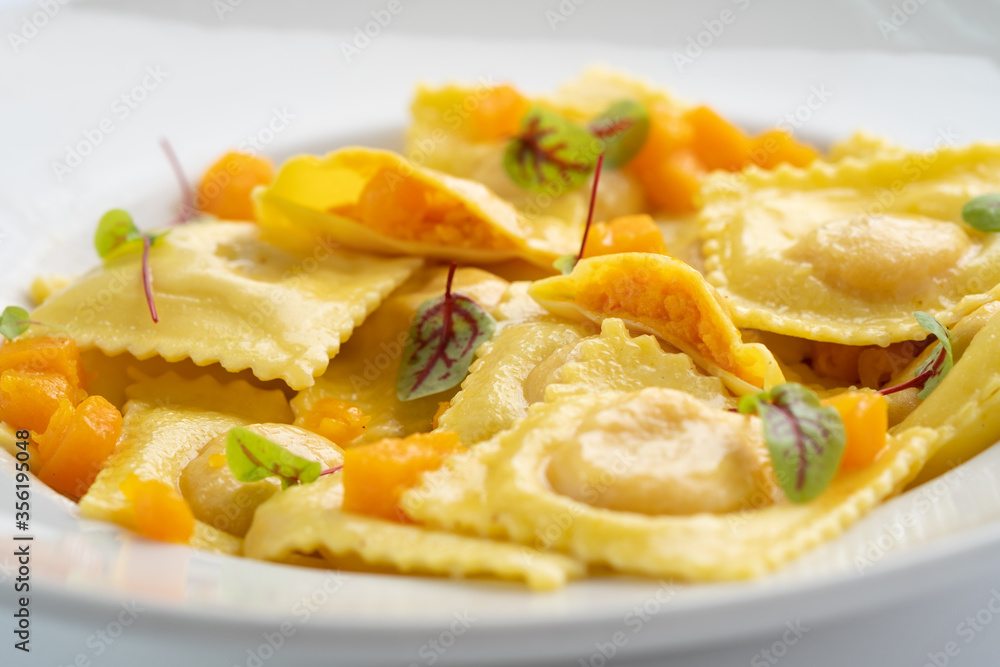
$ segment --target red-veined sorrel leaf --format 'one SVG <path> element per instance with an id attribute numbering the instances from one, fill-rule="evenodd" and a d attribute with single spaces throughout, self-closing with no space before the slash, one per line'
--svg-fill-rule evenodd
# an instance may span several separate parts
<path id="1" fill-rule="evenodd" d="M 396 388 L 398 398 L 404 402 L 443 391 L 459 384 L 466 376 L 474 354 L 479 345 L 491 336 L 496 326 L 495 320 L 473 300 L 463 295 L 452 293 L 452 283 L 457 264 L 452 263 L 449 270 L 445 292 L 442 296 L 429 299 L 422 304 L 415 315 L 399 370 Z"/>
<path id="2" fill-rule="evenodd" d="M 1000 231 L 1000 194 L 992 193 L 979 196 L 968 201 L 962 208 L 962 217 L 966 223 L 980 231 L 989 232 L 995 232 Z"/>
<path id="3" fill-rule="evenodd" d="M 952 342 L 951 332 L 933 316 L 925 312 L 918 311 L 913 314 L 920 325 L 934 336 L 938 341 L 932 349 L 927 358 L 915 371 L 914 378 L 906 382 L 879 390 L 880 394 L 887 395 L 915 387 L 920 388 L 917 398 L 924 399 L 937 387 L 954 365 Z"/>
<path id="4" fill-rule="evenodd" d="M 797 503 L 808 502 L 822 493 L 829 485 L 836 473 L 846 442 L 846 432 L 840 416 L 835 408 L 822 406 L 816 394 L 800 384 L 784 383 L 764 392 L 743 397 L 739 403 L 739 412 L 757 414 L 762 418 L 765 439 L 779 484 L 790 501 Z"/>
<path id="5" fill-rule="evenodd" d="M 648 112 L 644 106 L 634 100 L 621 100 L 612 104 L 599 116 L 590 123 L 590 130 L 595 136 L 605 142 L 604 155 L 609 167 L 618 168 L 628 163 L 641 149 L 646 140 L 649 131 L 650 121 Z"/>
<path id="6" fill-rule="evenodd" d="M 584 128 L 551 111 L 535 107 L 524 116 L 521 132 L 508 143 L 503 156 L 504 168 L 512 180 L 521 187 L 534 192 L 546 192 L 553 196 L 578 188 L 586 181 L 595 166 L 597 157 L 600 152 L 597 139 Z"/>
<path id="7" fill-rule="evenodd" d="M 602 153 L 599 157 L 596 165 L 587 219 L 579 251 L 576 255 L 564 255 L 558 258 L 552 265 L 564 275 L 571 273 L 577 263 L 583 256 L 587 240 L 592 224 L 597 190 L 601 171 L 604 160 L 604 156 Z"/>
<path id="8" fill-rule="evenodd" d="M 255 482 L 276 475 L 281 481 L 283 489 L 293 484 L 314 482 L 320 475 L 322 470 L 319 462 L 306 459 L 295 454 L 271 440 L 244 427 L 236 427 L 228 432 L 226 440 L 226 458 L 229 469 L 238 480 L 244 482 Z"/>

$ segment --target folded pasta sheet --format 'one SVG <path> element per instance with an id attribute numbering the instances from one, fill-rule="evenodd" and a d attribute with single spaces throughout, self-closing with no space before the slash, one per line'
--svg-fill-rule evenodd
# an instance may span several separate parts
<path id="1" fill-rule="evenodd" d="M 912 316 L 913 311 L 926 311 L 948 326 L 995 297 L 1000 279 L 1000 240 L 995 233 L 984 233 L 963 222 L 961 210 L 971 198 L 1000 190 L 1000 145 L 979 144 L 961 148 L 946 147 L 928 152 L 879 151 L 866 158 L 831 163 L 817 162 L 802 170 L 780 169 L 770 172 L 751 169 L 738 177 L 718 175 L 704 189 L 705 205 L 699 217 L 704 243 L 706 277 L 727 300 L 737 325 L 816 340 L 851 345 L 879 345 L 924 338 L 926 334 Z"/>
<path id="2" fill-rule="evenodd" d="M 120 486 L 131 474 L 142 480 L 156 480 L 176 489 L 183 469 L 210 440 L 232 428 L 261 420 L 275 422 L 289 422 L 292 416 L 287 401 L 281 392 L 256 389 L 241 381 L 222 384 L 208 376 L 185 381 L 172 373 L 154 378 L 144 378 L 129 387 L 121 438 L 114 452 L 80 502 L 81 513 L 86 517 L 115 522 L 128 527 L 134 527 L 133 510 Z M 239 541 L 214 527 L 199 522 L 191 545 L 207 544 L 215 550 L 239 552 Z"/>
<path id="3" fill-rule="evenodd" d="M 704 406 L 671 389 L 649 388 L 637 392 L 583 395 L 536 405 L 516 427 L 466 453 L 456 455 L 403 498 L 404 507 L 431 526 L 505 537 L 536 548 L 561 550 L 581 560 L 630 573 L 695 580 L 716 580 L 758 576 L 837 534 L 865 512 L 903 487 L 943 442 L 933 428 L 908 429 L 891 438 L 888 448 L 876 462 L 863 470 L 840 476 L 822 496 L 806 504 L 791 504 L 772 486 L 752 438 L 739 438 L 740 429 L 760 430 L 755 417 L 741 416 Z M 673 497 L 672 512 L 653 491 Z M 571 467 L 571 480 L 557 481 Z"/>
<path id="4" fill-rule="evenodd" d="M 245 543 L 245 552 L 248 557 L 280 561 L 296 554 L 320 554 L 333 568 L 344 562 L 363 563 L 379 572 L 389 568 L 400 572 L 465 577 L 483 575 L 524 581 L 532 588 L 543 590 L 561 587 L 571 578 L 582 576 L 584 568 L 578 561 L 562 555 L 539 552 L 521 545 L 494 541 L 396 523 L 341 511 L 343 488 L 338 477 L 330 477 L 307 486 L 292 488 L 268 501 L 259 508 Z"/>
<path id="5" fill-rule="evenodd" d="M 297 233 L 325 237 L 350 248 L 387 254 L 423 256 L 475 263 L 493 263 L 511 259 L 523 259 L 550 270 L 553 260 L 575 248 L 582 228 L 557 219 L 533 220 L 521 215 L 516 209 L 478 182 L 458 178 L 415 164 L 392 152 L 365 148 L 345 148 L 322 157 L 300 155 L 283 165 L 273 185 L 256 193 L 257 217 L 275 242 L 282 243 L 282 229 L 295 229 Z"/>
<path id="6" fill-rule="evenodd" d="M 141 259 L 138 252 L 112 259 L 48 298 L 31 315 L 36 320 L 68 329 L 80 347 L 97 347 L 111 356 L 126 351 L 141 359 L 157 355 L 171 362 L 189 358 L 201 366 L 217 362 L 232 373 L 249 367 L 260 380 L 280 378 L 296 389 L 311 385 L 356 326 L 422 263 L 419 259 L 386 259 L 318 244 L 308 256 L 287 252 L 260 240 L 260 229 L 251 223 L 191 223 L 173 228 L 154 244 L 149 256 L 159 323 L 151 320 L 143 290 Z M 49 329 L 36 327 L 43 334 Z"/>

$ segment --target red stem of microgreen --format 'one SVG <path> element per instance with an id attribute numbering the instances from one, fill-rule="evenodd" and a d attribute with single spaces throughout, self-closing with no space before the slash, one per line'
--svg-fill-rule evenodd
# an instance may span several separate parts
<path id="1" fill-rule="evenodd" d="M 946 357 L 946 351 L 943 346 L 935 361 L 929 368 L 909 381 L 896 385 L 878 390 L 878 393 L 884 396 L 896 393 L 911 388 L 922 388 L 931 377 L 938 372 Z"/>
<path id="2" fill-rule="evenodd" d="M 443 306 L 444 330 L 442 337 L 442 349 L 447 346 L 447 343 L 451 340 L 453 327 L 452 313 L 454 305 L 454 300 L 452 294 L 452 288 L 453 280 L 457 267 L 457 263 L 453 261 L 450 265 L 446 283 Z"/>
<path id="3" fill-rule="evenodd" d="M 143 235 L 142 269 L 144 290 L 151 317 L 154 323 L 158 323 L 158 317 L 152 290 L 152 273 L 149 261 L 149 256 L 151 244 L 149 235 Z"/>
<path id="4" fill-rule="evenodd" d="M 599 179 L 604 159 L 603 152 L 599 157 L 595 168 L 594 179 L 589 206 L 588 215 L 582 240 L 579 252 L 577 257 L 577 261 L 582 260 L 587 239 L 592 225 Z"/>
<path id="5" fill-rule="evenodd" d="M 174 225 L 189 221 L 196 213 L 194 193 L 187 181 L 182 168 L 180 162 L 169 141 L 165 139 L 161 139 L 160 145 L 164 151 L 174 173 L 177 178 L 182 194 L 181 210 L 170 224 Z"/>
<path id="6" fill-rule="evenodd" d="M 443 329 L 437 349 L 431 359 L 417 379 L 413 387 L 415 389 L 424 383 L 432 371 L 438 359 L 443 359 L 448 367 L 454 362 L 448 358 L 447 351 L 448 345 L 452 338 L 454 325 L 453 321 L 454 299 L 452 293 L 453 278 L 457 268 L 457 263 L 453 261 L 450 265 L 446 285 L 442 307 Z"/>
<path id="7" fill-rule="evenodd" d="M 289 476 L 282 474 L 281 466 L 277 463 L 271 466 L 267 465 L 252 454 L 250 450 L 245 445 L 241 443 L 240 448 L 246 457 L 255 465 L 266 470 L 271 473 L 288 482 L 298 484 L 302 482 L 298 475 L 293 476 Z"/>
<path id="8" fill-rule="evenodd" d="M 334 466 L 330 468 L 324 469 L 320 474 L 321 476 L 335 473 L 339 471 L 344 467 L 342 463 L 341 465 Z"/>

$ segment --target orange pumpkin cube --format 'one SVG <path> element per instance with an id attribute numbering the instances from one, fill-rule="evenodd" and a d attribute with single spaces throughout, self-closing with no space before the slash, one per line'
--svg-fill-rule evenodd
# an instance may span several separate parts
<path id="1" fill-rule="evenodd" d="M 850 391 L 822 400 L 822 404 L 834 407 L 841 416 L 846 432 L 846 443 L 839 469 L 856 469 L 865 467 L 874 462 L 885 447 L 887 440 L 888 418 L 888 403 L 883 395 L 873 392 Z"/>
<path id="2" fill-rule="evenodd" d="M 365 514 L 393 521 L 405 522 L 409 520 L 399 505 L 399 499 L 404 491 L 416 485 L 424 472 L 437 469 L 449 455 L 462 449 L 457 434 L 449 431 L 415 434 L 402 439 L 391 438 L 345 450 L 342 474 L 344 490 L 343 510 Z"/>
<path id="3" fill-rule="evenodd" d="M 269 185 L 274 179 L 274 170 L 270 161 L 264 158 L 237 152 L 230 152 L 223 156 L 206 171 L 198 187 L 196 206 L 199 210 L 225 220 L 254 221 L 254 212 L 251 193 L 259 185 Z"/>
<path id="4" fill-rule="evenodd" d="M 65 399 L 75 405 L 85 397 L 84 392 L 73 386 L 65 376 L 57 373 L 11 369 L 0 372 L 0 419 L 15 429 L 26 429 L 36 432 L 45 431 L 52 416 L 58 408 L 61 400 Z"/>
<path id="5" fill-rule="evenodd" d="M 671 154 L 652 171 L 637 172 L 636 175 L 647 197 L 656 208 L 668 213 L 686 214 L 696 211 L 700 205 L 700 192 L 702 180 L 706 170 L 691 149 L 680 149 Z"/>
<path id="6" fill-rule="evenodd" d="M 367 415 L 357 406 L 351 403 L 334 398 L 321 398 L 304 415 L 301 423 L 302 427 L 326 438 L 339 445 L 345 445 L 363 434 L 365 428 L 371 417 Z"/>
<path id="7" fill-rule="evenodd" d="M 166 483 L 156 480 L 143 480 L 131 473 L 120 485 L 121 490 L 132 507 L 136 531 L 148 538 L 161 541 L 181 543 L 188 543 L 194 531 L 195 521 L 192 510 L 180 493 Z"/>
<path id="8" fill-rule="evenodd" d="M 37 472 L 39 479 L 60 493 L 74 499 L 82 497 L 87 491 L 108 458 L 113 452 L 121 433 L 122 416 L 118 410 L 101 396 L 90 396 L 75 407 L 66 399 L 62 399 L 45 432 L 35 436 L 41 465 Z"/>
<path id="9" fill-rule="evenodd" d="M 643 214 L 615 218 L 608 222 L 600 222 L 593 224 L 588 234 L 583 254 L 584 258 L 602 255 L 629 252 L 641 252 L 667 254 L 667 250 L 662 233 L 650 216 Z"/>
<path id="10" fill-rule="evenodd" d="M 763 133 L 754 139 L 750 155 L 750 159 L 759 166 L 765 169 L 771 169 L 782 163 L 787 163 L 796 167 L 806 167 L 819 157 L 819 153 L 810 146 L 799 142 L 788 132 L 778 129 L 774 129 Z"/>
<path id="11" fill-rule="evenodd" d="M 691 125 L 694 131 L 693 148 L 695 153 L 704 166 L 709 170 L 723 169 L 729 171 L 738 171 L 749 163 L 752 144 L 751 139 L 740 129 L 706 106 L 700 106 L 688 112 L 685 117 Z"/>
<path id="12" fill-rule="evenodd" d="M 0 348 L 0 373 L 7 370 L 17 370 L 53 373 L 63 375 L 74 388 L 85 388 L 84 371 L 79 351 L 75 341 L 69 338 L 45 337 L 30 337 L 5 342 Z"/>
<path id="13" fill-rule="evenodd" d="M 390 236 L 400 237 L 401 230 L 417 227 L 426 218 L 429 207 L 426 189 L 417 179 L 390 168 L 381 168 L 373 175 L 360 194 L 357 206 L 358 216 L 366 226 Z"/>
<path id="14" fill-rule="evenodd" d="M 531 102 L 510 85 L 505 84 L 490 89 L 482 98 L 478 100 L 478 104 L 471 112 L 468 119 L 467 134 L 469 139 L 476 142 L 487 142 L 500 141 L 515 136 L 520 130 L 522 120 L 531 107 Z"/>

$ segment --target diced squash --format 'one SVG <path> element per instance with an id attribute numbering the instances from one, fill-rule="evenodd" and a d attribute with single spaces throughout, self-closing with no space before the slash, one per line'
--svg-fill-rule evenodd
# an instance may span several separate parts
<path id="1" fill-rule="evenodd" d="M 874 462 L 885 447 L 887 441 L 886 434 L 888 427 L 888 403 L 885 397 L 880 394 L 872 392 L 850 391 L 825 399 L 822 404 L 834 407 L 841 416 L 846 432 L 846 444 L 840 465 L 841 469 L 855 469 L 867 467 Z"/>
<path id="2" fill-rule="evenodd" d="M 799 142 L 788 132 L 778 129 L 774 129 L 765 132 L 753 139 L 753 145 L 750 155 L 751 160 L 759 166 L 765 169 L 771 169 L 780 164 L 785 163 L 798 167 L 806 167 L 819 157 L 818 152 L 810 146 Z"/>
<path id="3" fill-rule="evenodd" d="M 237 152 L 230 152 L 223 156 L 206 171 L 199 185 L 196 205 L 198 209 L 224 220 L 254 221 L 254 213 L 251 194 L 255 187 L 269 185 L 274 179 L 274 170 L 270 161 L 264 158 Z"/>
<path id="4" fill-rule="evenodd" d="M 363 434 L 366 426 L 372 418 L 365 414 L 357 405 L 335 398 L 326 397 L 318 400 L 303 414 L 299 425 L 308 430 L 318 434 L 339 445 L 346 445 Z"/>
<path id="5" fill-rule="evenodd" d="M 68 399 L 62 399 L 45 432 L 36 437 L 41 466 L 38 472 L 39 479 L 57 491 L 74 499 L 83 496 L 114 449 L 121 433 L 122 415 L 116 408 L 101 396 L 90 396 L 74 407 Z"/>
<path id="6" fill-rule="evenodd" d="M 0 419 L 15 429 L 28 429 L 37 433 L 44 432 L 63 399 L 68 401 L 74 406 L 86 396 L 83 391 L 73 386 L 65 376 L 57 373 L 11 369 L 0 372 Z"/>
<path id="7" fill-rule="evenodd" d="M 626 252 L 645 252 L 661 254 L 667 254 L 667 249 L 661 232 L 651 217 L 647 215 L 631 215 L 615 218 L 608 222 L 595 223 L 590 229 L 584 250 L 583 257 L 589 257 Z"/>
<path id="8" fill-rule="evenodd" d="M 131 473 L 119 486 L 130 505 L 134 514 L 135 528 L 140 534 L 151 539 L 169 542 L 188 543 L 194 531 L 195 519 L 189 506 L 179 492 L 164 482 L 157 480 L 143 480 Z"/>
<path id="9" fill-rule="evenodd" d="M 729 171 L 738 171 L 750 162 L 752 141 L 743 131 L 706 106 L 700 106 L 688 112 L 685 117 L 691 125 L 694 131 L 693 150 L 703 165 L 709 170 L 723 169 Z"/>
<path id="10" fill-rule="evenodd" d="M 8 341 L 0 347 L 0 373 L 10 369 L 53 373 L 63 375 L 74 388 L 85 388 L 85 378 L 80 354 L 75 341 L 69 338 L 45 337 L 31 337 Z"/>
<path id="11" fill-rule="evenodd" d="M 384 167 L 374 174 L 366 185 L 360 196 L 358 203 L 358 216 L 366 226 L 391 236 L 398 236 L 399 230 L 418 226 L 425 219 L 428 210 L 427 191 L 417 179 L 402 174 L 396 170 Z"/>
<path id="12" fill-rule="evenodd" d="M 693 128 L 679 111 L 660 105 L 654 105 L 650 110 L 650 129 L 639 153 L 624 168 L 637 179 L 647 199 L 657 208 L 669 213 L 686 213 L 696 210 L 693 196 L 700 188 L 700 179 L 705 169 L 690 150 L 694 137 Z"/>
<path id="13" fill-rule="evenodd" d="M 400 495 L 407 489 L 417 484 L 422 473 L 437 469 L 449 455 L 461 449 L 457 434 L 448 430 L 422 434 L 414 434 L 402 439 L 387 439 L 345 450 L 344 456 L 343 481 L 344 491 L 343 510 L 380 517 L 388 520 L 404 522 L 409 521 L 399 506 Z"/>
<path id="14" fill-rule="evenodd" d="M 468 138 L 475 142 L 490 142 L 512 137 L 518 133 L 523 118 L 531 106 L 530 101 L 509 85 L 504 84 L 490 89 L 471 112 L 468 121 Z"/>
<path id="15" fill-rule="evenodd" d="M 661 105 L 654 105 L 649 109 L 650 119 L 649 131 L 641 149 L 627 165 L 637 171 L 651 170 L 658 164 L 664 161 L 669 155 L 678 150 L 691 147 L 694 137 L 693 127 L 683 114 L 672 108 Z"/>
<path id="16" fill-rule="evenodd" d="M 680 149 L 666 156 L 664 160 L 647 170 L 634 172 L 648 200 L 657 208 L 668 213 L 688 213 L 696 211 L 700 205 L 699 197 L 702 179 L 706 172 L 705 168 L 691 149 Z"/>

